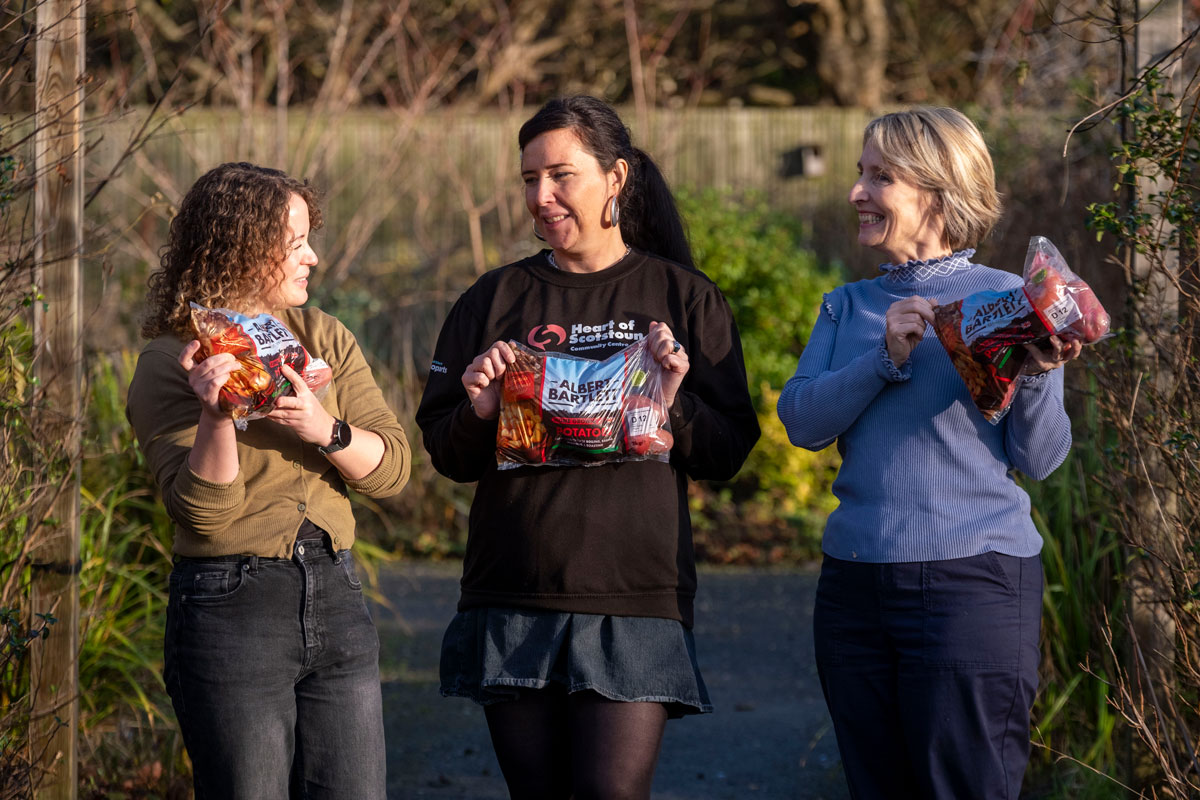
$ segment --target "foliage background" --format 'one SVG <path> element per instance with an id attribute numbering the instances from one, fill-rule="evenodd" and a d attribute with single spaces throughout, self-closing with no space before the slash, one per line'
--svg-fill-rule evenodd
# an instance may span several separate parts
<path id="1" fill-rule="evenodd" d="M 82 461 L 85 631 L 80 683 L 88 687 L 83 728 L 85 796 L 179 797 L 188 771 L 159 679 L 163 589 L 169 564 L 169 529 L 123 418 L 123 398 L 136 348 L 136 307 L 174 205 L 192 179 L 219 159 L 252 158 L 312 177 L 349 210 L 320 245 L 325 268 L 313 295 L 368 342 L 390 401 L 410 430 L 431 340 L 448 303 L 480 272 L 531 248 L 505 147 L 453 156 L 420 126 L 434 118 L 468 126 L 475 114 L 507 115 L 513 126 L 554 93 L 585 91 L 613 100 L 653 154 L 671 150 L 653 124 L 662 113 L 717 107 L 763 109 L 815 104 L 847 109 L 846 143 L 856 148 L 862 116 L 912 101 L 960 105 L 985 128 L 1009 212 L 978 260 L 1016 268 L 1032 232 L 1050 236 L 1120 319 L 1135 320 L 1146 289 L 1131 269 L 1130 253 L 1181 243 L 1194 254 L 1194 238 L 1148 238 L 1137 212 L 1172 208 L 1181 230 L 1194 232 L 1196 154 L 1189 125 L 1173 130 L 1174 108 L 1194 109 L 1194 94 L 1175 99 L 1151 90 L 1110 124 L 1099 116 L 1066 139 L 1069 125 L 1124 93 L 1134 19 L 1128 3 L 982 0 L 818 0 L 807 2 L 672 0 L 383 2 L 98 0 L 88 4 L 87 132 L 89 160 L 87 250 L 89 433 Z M 1046 614 L 1032 790 L 1043 797 L 1112 797 L 1116 790 L 1107 772 L 1160 797 L 1194 797 L 1197 729 L 1195 532 L 1192 518 L 1173 517 L 1182 531 L 1172 551 L 1142 537 L 1140 447 L 1165 448 L 1181 509 L 1196 509 L 1195 355 L 1176 344 L 1194 340 L 1195 308 L 1185 303 L 1163 342 L 1179 381 L 1164 388 L 1129 379 L 1147 373 L 1144 346 L 1131 331 L 1092 351 L 1068 388 L 1077 441 L 1071 459 L 1049 481 L 1028 485 L 1046 542 Z M 740 324 L 765 436 L 736 481 L 693 487 L 698 551 L 715 562 L 800 563 L 813 559 L 837 456 L 791 449 L 773 414 L 774 401 L 811 327 L 820 294 L 843 280 L 872 275 L 873 259 L 827 244 L 845 236 L 847 214 L 840 200 L 798 214 L 751 182 L 679 187 L 699 263 L 725 290 Z M 31 276 L 29 131 L 33 104 L 36 3 L 0 7 L 0 257 L 0 444 L 5 448 L 0 500 L 0 798 L 23 796 L 38 776 L 24 762 L 25 645 L 54 626 L 22 613 L 40 506 L 68 466 L 29 432 L 39 406 L 26 308 L 38 298 Z M 470 490 L 439 479 L 417 449 L 412 488 L 393 504 L 359 503 L 358 514 L 376 553 L 452 557 L 460 553 Z M 1147 682 L 1126 671 L 1137 648 L 1123 623 L 1131 564 L 1160 563 L 1182 656 L 1157 685 L 1174 716 L 1147 716 Z M 390 156 L 366 164 L 334 160 L 332 144 L 365 109 L 388 118 Z M 1172 197 L 1131 199 L 1128 181 L 1148 161 L 1180 187 Z M 190 145 L 212 109 L 223 114 L 216 152 Z M 370 167 L 376 192 L 346 204 L 348 176 Z M 186 143 L 178 163 L 145 155 L 157 138 Z M 1166 125 L 1137 150 L 1136 117 Z M 1085 207 L 1092 201 L 1116 203 L 1096 210 L 1101 239 L 1085 228 Z M 414 179 L 415 151 L 434 176 Z M 1195 287 L 1190 260 L 1182 284 Z"/>

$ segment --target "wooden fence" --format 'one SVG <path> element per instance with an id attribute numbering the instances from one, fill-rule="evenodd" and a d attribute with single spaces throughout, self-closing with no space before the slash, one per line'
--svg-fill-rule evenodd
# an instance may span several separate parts
<path id="1" fill-rule="evenodd" d="M 410 118 L 384 111 L 356 111 L 331 119 L 317 119 L 292 111 L 283 137 L 274 111 L 247 119 L 235 111 L 190 110 L 163 128 L 118 180 L 131 207 L 124 215 L 140 214 L 159 192 L 166 203 L 174 200 L 205 169 L 223 161 L 246 159 L 311 177 L 328 196 L 327 244 L 335 247 L 326 258 L 347 255 L 363 263 L 335 265 L 339 280 L 353 271 L 415 267 L 430 246 L 470 242 L 472 214 L 478 217 L 485 252 L 510 248 L 495 235 L 529 238 L 520 192 L 516 130 L 527 115 L 441 112 Z M 829 108 L 659 110 L 642 123 L 628 110 L 626 118 L 638 143 L 654 156 L 675 188 L 721 187 L 762 192 L 774 206 L 813 222 L 813 247 L 832 258 L 858 254 L 852 240 L 852 216 L 845 200 L 859 152 L 861 130 L 872 114 L 862 110 Z M 89 160 L 93 179 L 101 176 L 117 158 L 138 115 L 93 132 Z M 365 232 L 363 216 L 378 218 Z M 366 246 L 355 240 L 366 234 Z"/>

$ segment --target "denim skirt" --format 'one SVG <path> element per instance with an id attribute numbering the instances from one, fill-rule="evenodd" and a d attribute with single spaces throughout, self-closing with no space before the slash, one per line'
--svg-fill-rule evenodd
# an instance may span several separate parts
<path id="1" fill-rule="evenodd" d="M 521 688 L 539 689 L 560 684 L 568 693 L 591 690 L 611 700 L 631 702 L 657 702 L 665 705 L 671 718 L 713 711 L 697 660 L 692 632 L 674 619 L 600 615 L 535 610 L 485 607 L 460 612 L 452 620 L 443 639 L 440 670 L 442 696 L 467 697 L 482 705 L 516 699 Z"/>

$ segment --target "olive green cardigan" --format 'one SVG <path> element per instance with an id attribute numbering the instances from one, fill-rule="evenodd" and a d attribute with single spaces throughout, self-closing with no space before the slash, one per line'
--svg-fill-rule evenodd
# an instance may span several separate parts
<path id="1" fill-rule="evenodd" d="M 240 471 L 231 483 L 217 483 L 200 478 L 187 464 L 202 407 L 177 359 L 185 343 L 173 335 L 163 335 L 148 343 L 141 353 L 129 391 L 126 412 L 175 526 L 174 553 L 190 557 L 244 554 L 265 557 L 290 557 L 297 531 L 305 517 L 331 534 L 336 549 L 348 549 L 354 541 L 354 521 L 346 487 L 374 499 L 399 493 L 409 478 L 410 452 L 406 434 L 387 405 L 352 333 L 333 317 L 313 308 L 288 310 L 278 315 L 314 358 L 322 358 L 332 367 L 332 381 L 321 401 L 330 414 L 379 435 L 386 446 L 381 464 L 360 480 L 345 480 L 313 444 L 304 443 L 294 432 L 267 419 L 257 419 L 236 434 Z"/>

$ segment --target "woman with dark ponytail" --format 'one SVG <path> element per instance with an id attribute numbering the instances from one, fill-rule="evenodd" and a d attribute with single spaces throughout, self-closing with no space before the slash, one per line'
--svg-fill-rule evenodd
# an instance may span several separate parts
<path id="1" fill-rule="evenodd" d="M 499 762 L 513 798 L 648 798 L 667 718 L 711 711 L 691 633 L 696 579 L 687 497 L 687 478 L 726 480 L 737 472 L 760 433 L 749 395 L 737 330 L 720 289 L 695 268 L 678 210 L 665 180 L 649 155 L 633 146 L 628 130 L 610 105 L 581 95 L 549 102 L 520 128 L 521 172 L 534 235 L 550 247 L 533 256 L 486 273 L 460 297 L 443 326 L 416 421 L 437 470 L 458 482 L 476 482 L 458 612 L 444 638 L 441 668 L 442 694 L 467 697 L 483 705 Z M 495 453 L 502 376 L 515 358 L 510 339 L 544 350 L 601 360 L 644 337 L 664 371 L 663 388 L 674 440 L 669 462 L 638 461 L 583 467 L 527 467 L 498 471 Z"/>
<path id="2" fill-rule="evenodd" d="M 604 174 L 618 169 L 618 162 L 624 161 L 627 179 L 620 182 L 614 196 L 618 217 L 615 233 L 628 245 L 690 267 L 694 264 L 682 221 L 669 186 L 651 157 L 632 143 L 629 130 L 609 105 L 591 96 L 582 95 L 551 101 L 521 127 L 517 141 L 522 152 L 536 139 L 551 132 L 571 131 L 584 150 L 595 158 Z M 537 236 L 537 213 L 531 207 Z M 613 226 L 610 207 L 609 227 Z"/>

